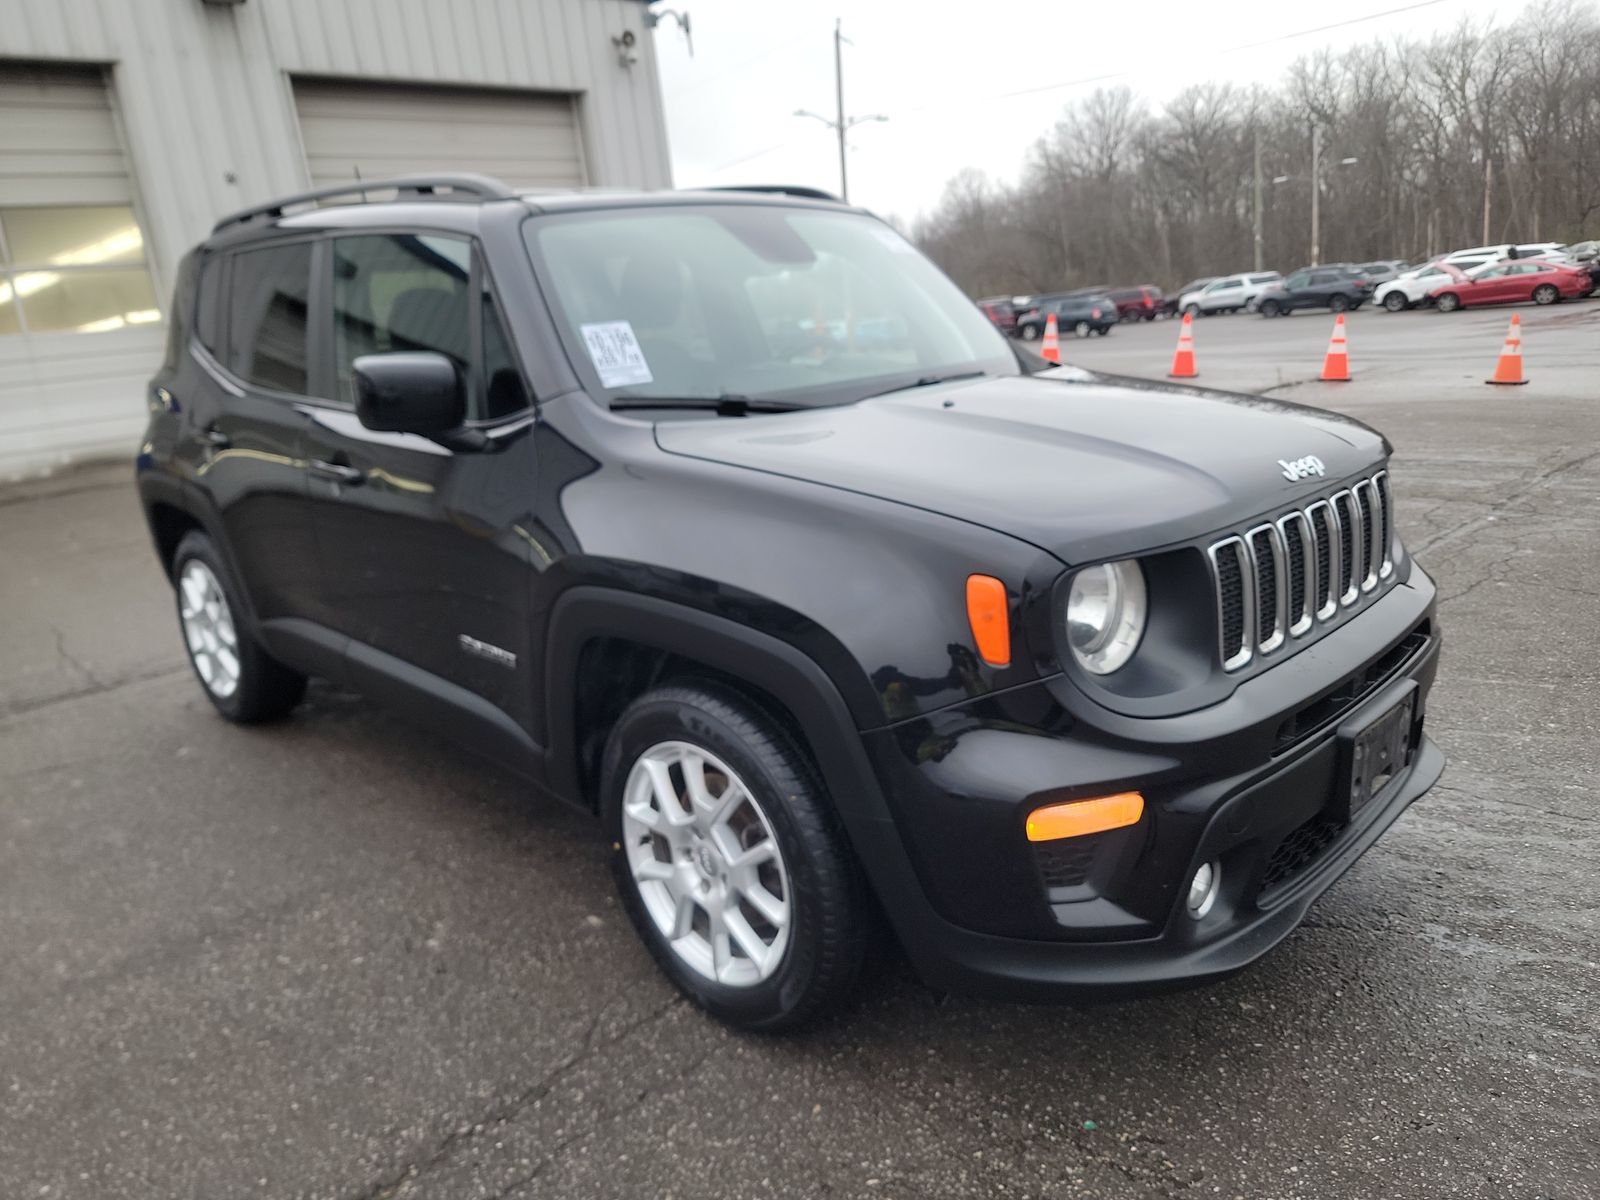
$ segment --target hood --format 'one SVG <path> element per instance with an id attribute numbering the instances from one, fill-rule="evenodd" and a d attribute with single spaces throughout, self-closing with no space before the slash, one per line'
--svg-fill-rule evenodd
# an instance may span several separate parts
<path id="1" fill-rule="evenodd" d="M 1336 482 L 1379 463 L 1388 449 L 1381 435 L 1351 418 L 1282 402 L 1096 375 L 1064 368 L 1031 376 L 988 378 L 922 388 L 846 405 L 757 418 L 677 420 L 657 424 L 657 443 L 668 452 L 846 489 L 958 518 L 1027 540 L 1072 565 L 1189 540 L 1331 490 Z M 1291 481 L 1284 465 L 1309 457 L 1321 460 L 1327 474 Z"/>

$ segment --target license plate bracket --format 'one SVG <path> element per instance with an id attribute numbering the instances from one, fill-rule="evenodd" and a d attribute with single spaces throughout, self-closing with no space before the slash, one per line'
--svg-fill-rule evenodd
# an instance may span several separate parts
<path id="1" fill-rule="evenodd" d="M 1383 792 L 1409 764 L 1415 747 L 1418 689 L 1415 680 L 1408 680 L 1342 724 L 1338 731 L 1341 767 L 1330 803 L 1330 815 L 1346 820 L 1351 819 Z"/>

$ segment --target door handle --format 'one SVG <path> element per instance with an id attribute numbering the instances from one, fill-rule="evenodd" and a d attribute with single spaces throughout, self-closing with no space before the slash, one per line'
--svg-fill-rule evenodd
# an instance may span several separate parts
<path id="1" fill-rule="evenodd" d="M 200 431 L 199 437 L 201 441 L 210 446 L 219 449 L 228 448 L 231 444 L 231 439 L 228 434 L 212 426 L 208 426 Z"/>
<path id="2" fill-rule="evenodd" d="M 318 477 L 334 482 L 354 486 L 364 483 L 367 474 L 362 470 L 346 464 L 321 460 L 312 460 L 309 464 L 310 473 Z"/>

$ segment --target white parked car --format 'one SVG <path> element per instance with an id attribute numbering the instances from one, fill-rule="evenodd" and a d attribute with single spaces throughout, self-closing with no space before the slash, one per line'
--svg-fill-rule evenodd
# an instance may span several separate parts
<path id="1" fill-rule="evenodd" d="M 1556 242 L 1516 243 L 1491 245 L 1462 249 L 1445 256 L 1440 261 L 1466 271 L 1485 264 L 1497 262 L 1510 257 L 1523 258 L 1539 257 L 1564 248 L 1564 244 Z"/>
<path id="2" fill-rule="evenodd" d="M 1401 273 L 1397 278 L 1384 282 L 1376 288 L 1373 298 L 1374 304 L 1390 312 L 1402 311 L 1423 301 L 1431 291 L 1452 275 L 1447 266 L 1465 272 L 1466 266 L 1443 262 L 1434 262 Z"/>
<path id="3" fill-rule="evenodd" d="M 1253 310 L 1256 303 L 1267 288 L 1282 281 L 1282 276 L 1277 272 L 1264 272 L 1222 277 L 1195 291 L 1182 295 L 1179 301 L 1179 312 L 1197 315 Z"/>

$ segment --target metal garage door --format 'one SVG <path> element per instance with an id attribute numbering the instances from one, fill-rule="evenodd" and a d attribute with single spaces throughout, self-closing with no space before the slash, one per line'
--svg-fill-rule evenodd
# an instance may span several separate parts
<path id="1" fill-rule="evenodd" d="M 75 67 L 0 64 L 0 479 L 45 467 L 79 454 L 129 450 L 144 419 L 143 385 L 158 361 L 164 333 L 129 174 L 102 71 Z"/>
<path id="2" fill-rule="evenodd" d="M 479 171 L 521 187 L 582 186 L 585 174 L 573 97 L 567 95 L 309 80 L 296 80 L 294 92 L 310 176 L 314 186 L 347 182 L 357 177 L 372 179 L 427 172 Z"/>

